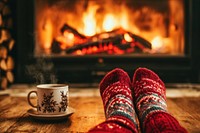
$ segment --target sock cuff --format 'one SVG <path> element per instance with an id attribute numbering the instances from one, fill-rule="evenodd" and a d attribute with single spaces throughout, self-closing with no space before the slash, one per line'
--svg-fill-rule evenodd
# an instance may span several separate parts
<path id="1" fill-rule="evenodd" d="M 140 122 L 143 123 L 149 119 L 153 114 L 157 113 L 161 113 L 168 112 L 162 108 L 158 106 L 154 106 L 152 107 L 151 107 L 147 109 L 141 114 L 140 115 Z"/>

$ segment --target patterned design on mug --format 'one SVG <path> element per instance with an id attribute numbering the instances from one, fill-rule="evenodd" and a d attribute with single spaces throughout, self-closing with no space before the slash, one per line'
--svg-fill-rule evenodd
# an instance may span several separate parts
<path id="1" fill-rule="evenodd" d="M 41 106 L 43 107 L 43 113 L 47 113 L 46 112 L 50 113 L 56 111 L 56 108 L 55 108 L 57 104 L 58 106 L 57 102 L 52 99 L 53 97 L 53 92 L 52 92 L 48 95 L 47 96 L 44 92 L 43 98 L 43 102 L 42 100 Z M 41 111 L 41 107 L 39 105 L 38 109 Z"/>
<path id="2" fill-rule="evenodd" d="M 68 104 L 67 94 L 68 93 L 64 94 L 64 91 L 60 91 L 61 95 L 61 100 L 60 105 L 62 106 L 59 106 L 59 112 L 63 111 L 64 113 L 66 111 Z"/>

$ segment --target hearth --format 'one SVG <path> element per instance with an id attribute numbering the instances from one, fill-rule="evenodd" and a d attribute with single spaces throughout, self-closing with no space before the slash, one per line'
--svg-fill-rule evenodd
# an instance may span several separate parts
<path id="1" fill-rule="evenodd" d="M 91 0 L 80 0 L 70 1 L 59 0 L 55 1 L 51 0 L 35 1 L 18 0 L 16 3 L 17 7 L 16 25 L 17 41 L 17 64 L 16 73 L 18 82 L 35 82 L 28 73 L 37 73 L 36 78 L 40 77 L 40 71 L 46 71 L 46 76 L 55 76 L 57 82 L 80 83 L 98 83 L 105 74 L 114 68 L 119 67 L 127 71 L 131 77 L 136 67 L 147 67 L 157 72 L 165 82 L 199 82 L 198 66 L 199 64 L 197 58 L 199 54 L 197 48 L 198 39 L 194 34 L 196 30 L 198 19 L 198 1 L 192 0 L 156 0 L 152 1 L 144 0 L 111 0 L 106 2 L 106 0 L 97 1 Z"/>

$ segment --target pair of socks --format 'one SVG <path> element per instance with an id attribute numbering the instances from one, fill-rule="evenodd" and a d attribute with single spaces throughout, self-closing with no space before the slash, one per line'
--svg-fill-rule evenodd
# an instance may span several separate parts
<path id="1" fill-rule="evenodd" d="M 169 114 L 167 110 L 166 97 L 166 90 L 164 84 L 157 74 L 150 70 L 146 68 L 139 68 L 134 72 L 132 83 L 127 73 L 123 69 L 117 68 L 108 73 L 102 80 L 100 83 L 100 93 L 102 98 L 106 120 L 105 122 L 101 123 L 88 131 L 94 133 L 112 132 L 113 133 L 136 133 L 140 131 L 146 133 L 185 133 L 187 132 L 172 115 Z"/>

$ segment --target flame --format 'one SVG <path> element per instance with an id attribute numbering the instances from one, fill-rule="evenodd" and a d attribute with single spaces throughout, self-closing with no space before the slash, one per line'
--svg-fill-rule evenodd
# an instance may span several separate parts
<path id="1" fill-rule="evenodd" d="M 62 42 L 60 46 L 60 48 L 64 50 L 65 49 L 69 47 L 73 46 L 75 39 L 75 37 L 73 33 L 66 31 L 64 31 L 63 36 L 64 37 L 61 36 L 56 39 L 59 40 L 61 42 Z"/>
<path id="2" fill-rule="evenodd" d="M 65 37 L 69 40 L 73 41 L 74 39 L 74 34 L 70 32 L 66 31 L 65 30 L 63 34 L 64 36 Z"/>
<path id="3" fill-rule="evenodd" d="M 92 6 L 94 7 L 90 7 L 87 12 L 84 13 L 83 17 L 83 21 L 84 25 L 83 32 L 86 36 L 91 36 L 95 34 L 96 34 L 96 22 L 95 15 L 97 8 L 96 6 Z"/>
<path id="4" fill-rule="evenodd" d="M 109 14 L 107 14 L 104 19 L 103 24 L 103 30 L 108 31 L 112 31 L 116 26 L 117 28 L 117 19 L 113 16 L 115 15 Z"/>
<path id="5" fill-rule="evenodd" d="M 46 49 L 50 49 L 51 47 L 52 39 L 53 35 L 52 37 L 53 29 L 53 25 L 50 19 L 48 19 L 44 22 L 43 27 L 41 33 L 41 40 L 43 40 L 43 45 L 44 43 L 43 48 Z"/>
<path id="6" fill-rule="evenodd" d="M 86 39 L 84 39 L 97 34 L 98 36 L 91 41 L 99 41 L 94 39 L 103 38 L 108 38 L 109 34 L 104 33 L 109 32 L 117 28 L 122 29 L 130 33 L 140 36 L 150 42 L 151 42 L 153 52 L 178 53 L 183 53 L 184 47 L 183 24 L 182 20 L 183 19 L 183 11 L 181 2 L 177 2 L 171 1 L 169 3 L 170 5 L 169 16 L 163 15 L 163 13 L 156 10 L 155 9 L 145 5 L 141 8 L 129 7 L 126 2 L 121 2 L 119 5 L 118 2 L 113 1 L 113 2 L 108 1 L 108 3 L 93 1 L 82 2 L 78 3 L 74 2 L 68 5 L 74 4 L 78 4 L 74 6 L 74 11 L 68 10 L 68 8 L 61 10 L 60 5 L 59 4 L 53 5 L 57 8 L 49 8 L 48 6 L 44 9 L 45 1 L 41 6 L 39 0 L 37 0 L 36 12 L 36 20 L 37 35 L 36 40 L 39 45 L 41 45 L 42 50 L 49 51 L 52 47 L 54 39 L 59 42 L 62 50 L 65 50 L 73 46 L 78 44 L 85 43 Z M 99 51 L 109 50 L 109 46 L 103 46 L 101 47 L 94 47 L 77 51 L 78 55 L 89 53 L 99 53 Z M 60 29 L 63 25 L 63 23 L 67 23 L 74 28 L 81 34 L 85 37 L 81 38 L 74 33 L 67 31 L 60 34 Z M 131 37 L 130 34 L 124 34 L 123 38 L 124 37 L 121 43 L 123 44 L 127 44 L 127 42 L 135 42 L 134 37 Z M 119 50 L 113 45 L 110 54 L 114 51 L 120 53 L 124 53 Z M 177 8 L 181 10 L 179 11 L 182 15 L 177 15 Z M 171 19 L 168 23 L 168 17 Z M 136 44 L 129 43 L 128 44 L 134 45 Z M 39 46 L 37 49 L 40 52 Z"/>
<path id="7" fill-rule="evenodd" d="M 106 15 L 101 17 L 104 17 L 102 18 L 103 22 L 102 21 L 102 26 L 97 25 L 96 18 L 95 18 L 97 7 L 95 6 L 92 7 L 90 7 L 84 14 L 82 19 L 83 19 L 84 26 L 83 29 L 83 34 L 87 36 L 91 36 L 97 34 L 95 33 L 100 32 L 107 31 L 105 32 L 112 31 L 114 28 L 121 27 L 125 29 L 128 29 L 128 22 L 127 15 L 126 13 L 122 13 L 120 18 L 119 15 L 115 15 L 111 13 L 104 14 Z"/>
<path id="8" fill-rule="evenodd" d="M 163 39 L 161 36 L 157 36 L 152 40 L 151 45 L 152 43 L 152 49 L 157 51 L 158 50 L 162 48 L 164 44 Z"/>
<path id="9" fill-rule="evenodd" d="M 123 12 L 121 15 L 120 22 L 120 26 L 124 29 L 128 29 L 129 27 L 128 21 L 128 17 L 126 12 Z"/>

